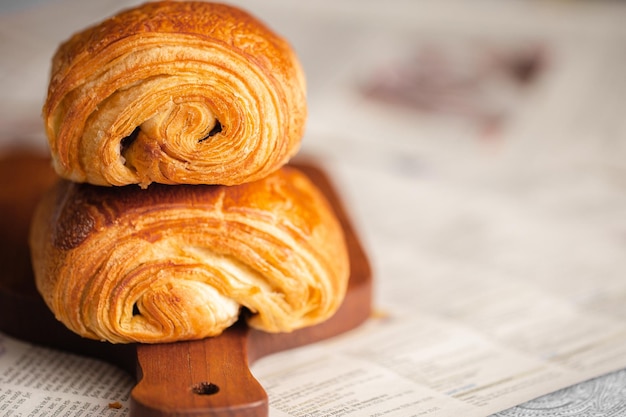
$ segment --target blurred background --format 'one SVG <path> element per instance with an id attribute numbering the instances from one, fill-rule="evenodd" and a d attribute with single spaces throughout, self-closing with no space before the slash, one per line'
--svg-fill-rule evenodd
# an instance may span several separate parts
<path id="1" fill-rule="evenodd" d="M 615 238 L 623 243 L 625 227 L 621 216 L 606 218 L 624 209 L 624 155 L 626 151 L 626 119 L 622 115 L 626 99 L 626 8 L 622 2 L 588 1 L 466 1 L 358 0 L 299 2 L 284 0 L 233 1 L 254 13 L 290 41 L 302 60 L 308 80 L 309 120 L 302 153 L 322 159 L 338 176 L 369 243 L 390 254 L 376 261 L 396 277 L 413 273 L 396 270 L 413 264 L 399 261 L 414 252 L 443 256 L 442 268 L 452 268 L 448 256 L 467 267 L 501 263 L 511 269 L 526 272 L 530 248 L 533 263 L 559 269 L 552 244 L 543 245 L 548 253 L 538 254 L 535 246 L 527 248 L 520 242 L 547 224 L 517 216 L 522 206 L 552 216 L 544 221 L 562 232 L 583 213 L 588 226 L 615 221 Z M 2 0 L 0 8 L 0 152 L 12 146 L 31 146 L 46 150 L 40 114 L 46 91 L 51 57 L 59 43 L 76 31 L 139 1 L 113 0 L 86 2 L 75 0 Z M 588 251 L 573 235 L 569 256 Z M 421 221 L 408 221 L 414 214 L 408 208 L 419 208 Z M 602 258 L 592 268 L 611 269 Z M 535 271 L 539 277 L 552 271 Z M 495 227 L 484 226 L 482 219 Z"/>

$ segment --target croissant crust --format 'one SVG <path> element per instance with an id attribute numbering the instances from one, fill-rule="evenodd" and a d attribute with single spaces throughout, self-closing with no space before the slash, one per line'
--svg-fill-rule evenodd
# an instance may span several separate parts
<path id="1" fill-rule="evenodd" d="M 292 167 L 284 167 L 262 180 L 234 187 L 201 185 L 172 186 L 153 184 L 145 190 L 135 186 L 119 187 L 101 187 L 62 180 L 41 200 L 33 219 L 30 242 L 37 287 L 49 307 L 60 321 L 81 336 L 118 343 L 136 342 L 155 343 L 202 338 L 219 334 L 245 312 L 250 326 L 269 332 L 286 332 L 318 323 L 330 317 L 343 301 L 348 281 L 349 263 L 343 231 L 329 204 L 308 177 Z"/>
<path id="2" fill-rule="evenodd" d="M 262 178 L 287 162 L 298 150 L 304 130 L 306 115 L 305 81 L 301 66 L 290 45 L 254 17 L 235 7 L 203 2 L 168 2 L 148 3 L 128 10 L 74 35 L 59 47 L 53 59 L 47 98 L 42 111 L 55 169 L 60 176 L 73 181 L 104 185 L 140 184 L 145 187 L 152 182 L 171 184 L 237 184 Z"/>

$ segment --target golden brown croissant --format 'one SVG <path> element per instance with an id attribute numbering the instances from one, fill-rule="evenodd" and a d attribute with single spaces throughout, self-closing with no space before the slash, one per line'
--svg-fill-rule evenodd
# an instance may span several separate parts
<path id="1" fill-rule="evenodd" d="M 30 240 L 37 287 L 55 316 L 72 330 L 85 337 L 106 340 L 116 343 L 135 342 L 152 343 L 201 338 L 218 334 L 238 319 L 241 306 L 250 312 L 249 325 L 270 332 L 285 332 L 318 323 L 330 317 L 343 301 L 348 281 L 349 263 L 343 231 L 329 203 L 309 178 L 289 165 L 261 180 L 237 186 L 169 185 L 154 184 L 144 190 L 136 186 L 102 187 L 63 181 L 43 198 L 34 216 Z"/>
<path id="2" fill-rule="evenodd" d="M 152 182 L 171 184 L 221 184 L 232 185 L 259 179 L 274 171 L 287 162 L 298 150 L 303 134 L 306 116 L 305 80 L 299 61 L 288 43 L 249 14 L 231 6 L 201 2 L 155 2 L 129 9 L 97 25 L 76 34 L 59 47 L 53 59 L 48 93 L 43 112 L 47 134 L 55 168 L 60 176 L 73 181 L 104 185 L 140 184 L 145 187 Z"/>

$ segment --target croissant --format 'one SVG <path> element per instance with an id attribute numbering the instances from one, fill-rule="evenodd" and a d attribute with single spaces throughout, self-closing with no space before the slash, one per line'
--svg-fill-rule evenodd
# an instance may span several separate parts
<path id="1" fill-rule="evenodd" d="M 53 58 L 47 97 L 43 109 L 44 122 L 55 170 L 61 177 L 77 182 L 115 186 L 138 184 L 144 187 L 153 182 L 168 184 L 216 184 L 233 185 L 260 179 L 282 166 L 297 152 L 303 135 L 307 112 L 304 74 L 295 52 L 285 40 L 246 12 L 231 6 L 201 2 L 166 2 L 145 4 L 122 12 L 73 36 L 60 45 Z"/>
<path id="2" fill-rule="evenodd" d="M 31 226 L 30 243 L 37 288 L 55 316 L 69 328 L 83 337 L 119 343 L 135 342 L 156 343 L 195 339 L 218 335 L 245 313 L 250 326 L 269 332 L 287 332 L 324 321 L 337 310 L 345 295 L 350 267 L 343 230 L 327 200 L 307 176 L 291 166 L 285 166 L 261 180 L 237 186 L 185 185 L 173 186 L 154 184 L 144 190 L 136 186 L 102 187 L 62 180 L 43 197 L 36 210 Z"/>

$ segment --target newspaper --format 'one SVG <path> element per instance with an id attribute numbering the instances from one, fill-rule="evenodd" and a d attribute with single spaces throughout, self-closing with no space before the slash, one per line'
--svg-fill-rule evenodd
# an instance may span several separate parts
<path id="1" fill-rule="evenodd" d="M 0 413 L 3 417 L 52 416 L 107 416 L 107 417 L 128 415 L 128 401 L 131 387 L 134 383 L 129 374 L 106 363 L 89 358 L 32 345 L 0 334 Z"/>
<path id="2" fill-rule="evenodd" d="M 274 1 L 240 3 L 280 29 L 297 47 L 308 74 L 310 116 L 302 154 L 322 160 L 343 197 L 374 266 L 374 315 L 365 325 L 332 339 L 259 359 L 251 369 L 269 395 L 271 417 L 336 416 L 488 416 L 563 388 L 626 368 L 626 239 L 626 164 L 626 125 L 622 114 L 626 104 L 626 56 L 624 52 L 626 7 L 616 2 L 478 2 L 468 7 L 459 2 L 413 2 L 396 0 L 393 7 L 376 2 L 326 1 L 305 4 Z M 31 416 L 128 415 L 128 394 L 134 383 L 130 377 L 106 363 L 30 345 L 2 335 L 0 349 L 0 415 Z M 604 401 L 625 411 L 623 389 L 593 402 L 595 408 Z M 12 86 L 20 75 L 9 71 L 0 84 L 11 98 L 19 95 Z M 103 2 L 95 13 L 111 12 L 132 2 Z M 11 25 L 27 25 L 26 13 L 12 16 Z M 36 143 L 38 128 L 20 122 Z M 2 52 L 17 59 L 22 55 L 3 43 Z M 27 115 L 33 110 L 28 103 L 15 110 Z"/>

